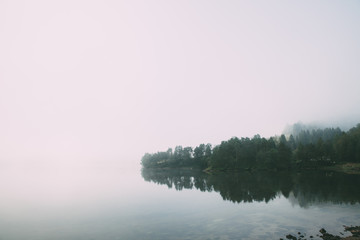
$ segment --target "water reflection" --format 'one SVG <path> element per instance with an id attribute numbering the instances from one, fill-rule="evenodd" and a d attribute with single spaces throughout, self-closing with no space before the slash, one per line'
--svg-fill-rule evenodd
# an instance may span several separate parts
<path id="1" fill-rule="evenodd" d="M 334 172 L 318 171 L 311 171 L 298 173 L 282 172 L 247 172 L 229 173 L 207 174 L 200 172 L 188 170 L 154 170 L 142 169 L 142 175 L 144 180 L 168 186 L 177 190 L 188 189 L 196 189 L 209 192 L 214 191 L 219 193 L 224 200 L 231 201 L 236 203 L 247 202 L 268 202 L 276 198 L 277 196 L 282 195 L 294 204 L 298 205 L 302 207 L 307 207 L 312 205 L 328 203 L 339 204 L 345 203 L 352 204 L 360 202 L 360 175 L 348 175 Z"/>

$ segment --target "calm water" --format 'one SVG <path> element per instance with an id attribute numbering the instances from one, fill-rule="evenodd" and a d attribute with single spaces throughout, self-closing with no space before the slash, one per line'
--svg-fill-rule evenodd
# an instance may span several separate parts
<path id="1" fill-rule="evenodd" d="M 84 167 L 64 168 L 1 168 L 0 173 L 0 239 L 7 240 L 74 239 L 78 240 L 103 239 L 147 239 L 151 240 L 162 239 L 278 239 L 289 233 L 295 234 L 299 231 L 315 236 L 322 227 L 334 234 L 344 231 L 342 225 L 360 225 L 360 176 L 325 172 L 313 172 L 290 174 L 278 172 L 223 174 L 208 175 L 190 171 L 154 171 L 126 170 L 115 167 Z"/>

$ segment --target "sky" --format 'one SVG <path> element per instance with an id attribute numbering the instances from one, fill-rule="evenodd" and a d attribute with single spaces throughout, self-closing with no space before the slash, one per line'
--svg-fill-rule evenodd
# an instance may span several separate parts
<path id="1" fill-rule="evenodd" d="M 196 146 L 202 143 L 217 144 L 232 137 L 251 137 L 256 134 L 266 137 L 280 134 L 287 125 L 300 121 L 305 123 L 354 124 L 360 122 L 360 1 L 311 1 L 275 1 L 153 0 L 116 1 L 112 0 L 74 0 L 50 1 L 0 0 L 0 162 L 25 161 L 31 163 L 42 161 L 50 162 L 105 161 L 110 159 L 117 162 L 138 161 L 145 152 L 163 151 L 177 145 Z"/>

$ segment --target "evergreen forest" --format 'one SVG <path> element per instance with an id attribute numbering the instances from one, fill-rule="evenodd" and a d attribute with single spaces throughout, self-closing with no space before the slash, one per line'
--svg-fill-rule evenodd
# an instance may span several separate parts
<path id="1" fill-rule="evenodd" d="M 282 170 L 294 168 L 303 169 L 311 169 L 343 163 L 360 163 L 360 124 L 345 132 L 338 128 L 312 129 L 308 129 L 301 124 L 294 124 L 289 134 L 271 137 L 267 139 L 257 135 L 252 138 L 240 138 L 234 137 L 214 147 L 210 144 L 201 144 L 195 148 L 189 147 L 176 146 L 174 149 L 170 148 L 166 151 L 151 154 L 147 153 L 142 157 L 141 162 L 143 168 L 195 168 L 200 169 L 237 170 L 248 170 L 263 169 Z"/>

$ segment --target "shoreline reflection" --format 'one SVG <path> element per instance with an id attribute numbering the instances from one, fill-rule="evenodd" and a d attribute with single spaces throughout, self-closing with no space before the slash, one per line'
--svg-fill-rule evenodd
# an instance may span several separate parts
<path id="1" fill-rule="evenodd" d="M 360 188 L 359 190 L 360 179 L 360 175 L 347 175 L 342 173 L 322 171 L 288 172 L 258 171 L 260 172 L 235 172 L 225 173 L 207 174 L 200 171 L 188 170 L 180 170 L 168 169 L 164 170 L 142 169 L 142 176 L 145 181 L 167 186 L 180 191 L 184 189 L 194 189 L 211 192 L 214 191 L 220 194 L 223 200 L 236 203 L 249 202 L 268 202 L 281 195 L 288 199 L 293 204 L 302 207 L 308 207 L 314 205 L 329 203 L 336 204 L 353 204 L 360 203 Z"/>

